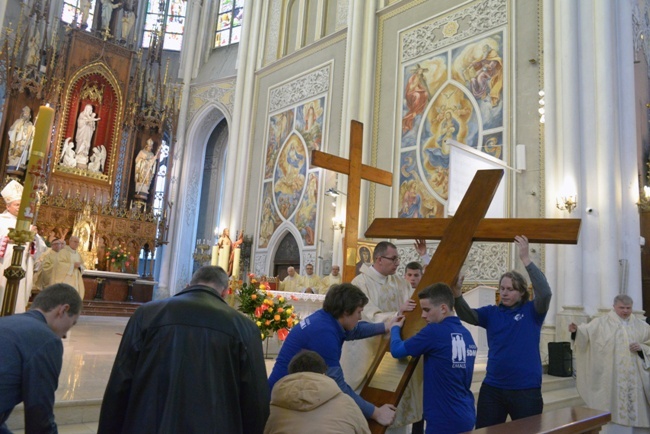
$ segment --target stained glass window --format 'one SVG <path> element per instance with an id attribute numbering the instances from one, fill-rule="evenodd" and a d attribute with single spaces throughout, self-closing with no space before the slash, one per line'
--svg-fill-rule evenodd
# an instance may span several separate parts
<path id="1" fill-rule="evenodd" d="M 82 7 L 87 7 L 88 15 L 85 24 L 87 25 L 86 30 L 91 30 L 96 0 L 64 0 L 61 16 L 61 20 L 66 23 L 72 23 L 75 19 L 75 15 L 77 22 L 81 24 L 82 16 Z"/>
<path id="2" fill-rule="evenodd" d="M 149 0 L 147 7 L 144 34 L 142 45 L 143 48 L 148 48 L 151 44 L 153 33 L 158 30 L 164 28 L 165 33 L 164 38 L 163 49 L 167 50 L 180 51 L 182 45 L 187 3 L 185 0 L 168 0 L 168 7 L 166 13 L 161 13 L 160 8 L 160 2 L 153 0 Z"/>
<path id="3" fill-rule="evenodd" d="M 219 6 L 217 17 L 214 46 L 215 48 L 232 44 L 239 42 L 241 37 L 241 27 L 243 23 L 244 4 L 246 0 L 221 0 Z"/>

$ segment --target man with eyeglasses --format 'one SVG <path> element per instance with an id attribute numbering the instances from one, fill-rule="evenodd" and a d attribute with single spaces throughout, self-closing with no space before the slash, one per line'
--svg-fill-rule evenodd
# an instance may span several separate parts
<path id="1" fill-rule="evenodd" d="M 369 267 L 362 267 L 361 273 L 353 279 L 352 283 L 361 289 L 367 296 L 369 300 L 362 313 L 362 320 L 373 322 L 381 322 L 395 316 L 414 309 L 416 304 L 410 297 L 412 293 L 411 285 L 402 277 L 395 274 L 400 263 L 400 259 L 395 245 L 385 241 L 377 244 L 373 253 L 373 264 Z M 367 377 L 367 372 L 375 356 L 380 344 L 380 338 L 375 337 L 367 339 L 345 343 L 341 363 L 347 383 L 358 392 L 362 387 Z M 422 395 L 422 365 L 419 363 L 406 389 L 398 407 L 395 422 L 386 432 L 391 434 L 400 433 L 406 433 L 408 425 L 420 420 L 423 414 Z"/>

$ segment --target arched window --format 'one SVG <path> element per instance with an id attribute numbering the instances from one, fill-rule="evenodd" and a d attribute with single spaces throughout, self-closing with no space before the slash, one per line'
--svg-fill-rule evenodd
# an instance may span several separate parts
<path id="1" fill-rule="evenodd" d="M 166 8 L 161 10 L 161 2 L 154 0 L 148 0 L 144 33 L 142 44 L 143 49 L 150 46 L 154 32 L 161 30 L 164 32 L 163 50 L 180 51 L 183 37 L 187 2 L 184 0 L 168 0 L 165 2 Z"/>
<path id="2" fill-rule="evenodd" d="M 215 33 L 214 48 L 218 47 L 238 43 L 241 37 L 241 27 L 243 23 L 244 5 L 246 0 L 220 0 L 215 29 Z"/>
<path id="3" fill-rule="evenodd" d="M 88 17 L 85 23 L 87 25 L 86 30 L 90 31 L 91 30 L 96 2 L 97 0 L 64 0 L 62 9 L 61 20 L 66 23 L 71 23 L 76 20 L 80 25 L 85 24 L 80 22 L 82 18 L 82 7 L 88 7 Z"/>

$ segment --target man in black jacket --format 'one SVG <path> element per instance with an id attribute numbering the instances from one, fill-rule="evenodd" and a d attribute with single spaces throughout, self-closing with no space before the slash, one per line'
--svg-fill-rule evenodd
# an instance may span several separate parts
<path id="1" fill-rule="evenodd" d="M 228 306 L 223 298 L 228 293 L 228 277 L 221 267 L 207 266 L 195 271 L 188 288 L 168 299 L 147 303 L 138 309 L 128 323 L 117 354 L 102 404 L 98 433 L 178 433 L 183 432 L 249 434 L 262 433 L 269 414 L 269 392 L 260 333 L 256 325 L 242 314 Z"/>

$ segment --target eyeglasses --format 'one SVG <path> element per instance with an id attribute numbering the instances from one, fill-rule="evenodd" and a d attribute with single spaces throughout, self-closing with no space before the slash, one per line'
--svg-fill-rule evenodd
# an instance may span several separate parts
<path id="1" fill-rule="evenodd" d="M 401 259 L 399 256 L 391 257 L 383 256 L 379 256 L 382 258 L 392 261 L 394 263 L 399 263 Z"/>

